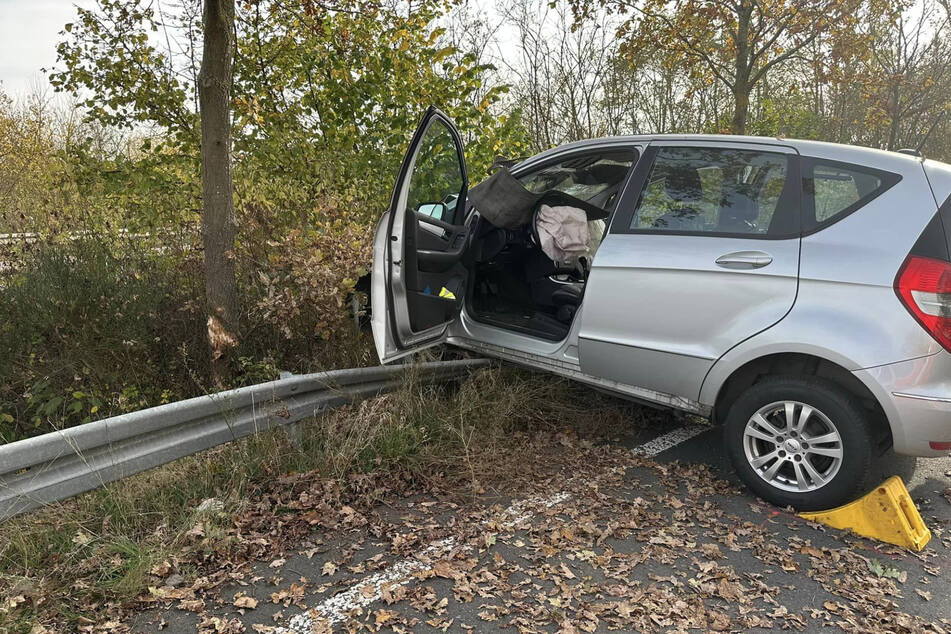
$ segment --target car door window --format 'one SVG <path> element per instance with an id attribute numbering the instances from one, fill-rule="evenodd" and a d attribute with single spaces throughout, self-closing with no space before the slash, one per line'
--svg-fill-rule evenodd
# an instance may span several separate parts
<path id="1" fill-rule="evenodd" d="M 449 129 L 440 119 L 436 119 L 426 130 L 418 151 L 409 185 L 407 197 L 407 208 L 435 219 L 454 224 L 456 204 L 464 186 L 464 177 L 457 146 Z"/>
<path id="2" fill-rule="evenodd" d="M 715 147 L 665 147 L 658 148 L 650 173 L 631 220 L 629 230 L 639 232 L 703 233 L 725 235 L 770 236 L 788 232 L 790 215 L 799 215 L 790 176 L 791 163 L 788 155 L 777 152 Z M 781 215 L 784 221 L 776 222 Z"/>
<path id="3" fill-rule="evenodd" d="M 534 193 L 540 193 L 553 190 L 565 193 L 610 211 L 614 208 L 623 184 L 638 155 L 633 149 L 603 150 L 574 155 L 521 174 L 517 178 L 525 188 Z M 605 233 L 605 223 L 602 219 L 588 222 L 589 238 L 589 255 L 593 256 L 598 249 Z"/>

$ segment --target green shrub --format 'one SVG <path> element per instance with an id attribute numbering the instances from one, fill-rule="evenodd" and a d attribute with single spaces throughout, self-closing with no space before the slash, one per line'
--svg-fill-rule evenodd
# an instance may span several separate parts
<path id="1" fill-rule="evenodd" d="M 349 210 L 332 199 L 323 199 L 305 222 L 306 229 L 294 229 L 282 232 L 280 236 L 254 240 L 244 235 L 239 242 L 239 295 L 246 306 L 239 341 L 241 354 L 255 359 L 268 354 L 281 369 L 304 372 L 363 365 L 377 361 L 354 327 L 352 298 L 358 281 L 370 268 L 372 257 L 372 227 L 362 219 L 358 210 Z M 245 234 L 264 233 L 255 223 L 249 222 L 242 227 Z"/>
<path id="2" fill-rule="evenodd" d="M 98 235 L 74 239 L 49 240 L 7 253 L 16 270 L 0 278 L 0 443 L 7 442 L 201 394 L 210 390 L 200 254 L 146 239 Z M 239 296 L 242 302 L 238 327 L 238 346 L 233 356 L 231 382 L 234 387 L 276 379 L 281 369 L 301 373 L 376 363 L 369 339 L 354 327 L 350 295 L 369 262 L 369 227 L 339 218 L 313 222 L 311 231 L 290 231 L 279 239 L 255 243 L 261 252 L 252 257 L 239 249 Z"/>
<path id="3" fill-rule="evenodd" d="M 201 391 L 200 373 L 194 370 L 205 366 L 200 313 L 200 287 L 196 277 L 189 274 L 188 257 L 173 257 L 158 246 L 142 240 L 122 240 L 103 235 L 36 244 L 25 253 L 14 274 L 4 279 L 0 288 L 0 441 L 7 441 L 177 399 Z"/>

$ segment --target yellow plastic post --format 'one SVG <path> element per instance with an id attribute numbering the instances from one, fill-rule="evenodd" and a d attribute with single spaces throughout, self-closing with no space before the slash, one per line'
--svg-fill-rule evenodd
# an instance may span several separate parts
<path id="1" fill-rule="evenodd" d="M 799 513 L 800 517 L 839 529 L 849 530 L 859 535 L 920 551 L 929 542 L 931 535 L 900 477 L 892 476 L 875 489 L 864 496 L 848 504 L 826 511 Z"/>

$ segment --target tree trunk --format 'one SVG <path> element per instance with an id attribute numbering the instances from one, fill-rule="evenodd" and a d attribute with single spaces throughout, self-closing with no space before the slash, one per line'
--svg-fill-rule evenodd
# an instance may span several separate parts
<path id="1" fill-rule="evenodd" d="M 750 100 L 750 78 L 752 73 L 751 62 L 751 56 L 749 40 L 753 9 L 753 3 L 749 0 L 745 0 L 740 3 L 737 15 L 736 50 L 734 84 L 733 83 L 734 111 L 731 128 L 733 134 L 741 135 L 745 133 Z"/>
<path id="2" fill-rule="evenodd" d="M 236 295 L 234 252 L 236 225 L 232 187 L 230 97 L 232 78 L 232 53 L 235 11 L 234 0 L 204 0 L 203 23 L 204 31 L 203 54 L 198 84 L 201 127 L 201 150 L 203 199 L 202 228 L 208 337 L 211 354 L 211 373 L 214 384 L 219 387 L 227 384 L 230 350 L 235 345 Z"/>
<path id="3" fill-rule="evenodd" d="M 731 131 L 733 134 L 742 135 L 746 133 L 746 126 L 749 107 L 749 89 L 744 86 L 743 87 L 737 86 L 734 90 L 734 112 L 732 120 Z"/>
<path id="4" fill-rule="evenodd" d="M 888 138 L 886 150 L 894 150 L 898 149 L 898 139 L 901 120 L 901 87 L 898 79 L 895 79 L 895 85 L 889 100 L 888 109 L 888 113 L 890 116 Z"/>

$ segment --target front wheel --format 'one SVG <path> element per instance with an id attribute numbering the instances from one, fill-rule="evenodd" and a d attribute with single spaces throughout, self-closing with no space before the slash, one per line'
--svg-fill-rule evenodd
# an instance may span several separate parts
<path id="1" fill-rule="evenodd" d="M 862 490 L 873 458 L 872 437 L 867 415 L 855 397 L 835 384 L 812 377 L 792 377 L 781 376 L 767 378 L 753 385 L 736 400 L 727 415 L 724 432 L 727 451 L 738 475 L 749 488 L 762 498 L 780 506 L 791 506 L 800 510 L 825 510 L 852 501 Z"/>

